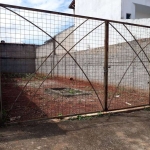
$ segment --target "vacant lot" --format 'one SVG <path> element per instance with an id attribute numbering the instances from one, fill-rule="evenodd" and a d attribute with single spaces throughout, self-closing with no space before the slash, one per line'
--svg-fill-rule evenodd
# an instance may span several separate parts
<path id="1" fill-rule="evenodd" d="M 97 117 L 95 118 L 79 118 L 82 120 L 71 120 L 63 121 L 56 123 L 57 120 L 50 120 L 37 122 L 33 122 L 20 124 L 11 125 L 4 127 L 0 127 L 0 150 L 40 150 L 38 149 L 45 150 L 150 150 L 150 111 L 141 111 L 111 115 Z"/>
<path id="2" fill-rule="evenodd" d="M 43 82 L 45 76 L 36 76 L 26 85 L 28 78 L 12 78 L 8 77 L 3 78 L 2 83 L 2 87 L 3 107 L 6 112 L 8 121 L 21 121 L 37 119 L 42 118 L 50 118 L 54 117 L 71 115 L 88 113 L 95 112 L 99 112 L 103 110 L 102 106 L 104 107 L 104 83 L 92 83 L 92 87 L 89 82 L 78 80 L 66 78 L 57 77 L 49 78 Z M 148 105 L 149 103 L 149 93 L 144 91 L 134 89 L 125 87 L 118 87 L 109 85 L 108 90 L 108 109 L 110 110 L 127 108 L 139 106 Z M 65 93 L 65 91 L 61 92 L 64 88 L 68 89 L 68 93 Z"/>

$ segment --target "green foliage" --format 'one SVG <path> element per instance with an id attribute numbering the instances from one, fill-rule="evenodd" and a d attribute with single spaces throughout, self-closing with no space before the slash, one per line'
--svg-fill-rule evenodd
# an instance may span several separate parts
<path id="1" fill-rule="evenodd" d="M 85 116 L 79 115 L 75 118 L 71 118 L 68 120 L 89 120 L 93 118 L 102 117 L 105 115 L 101 113 L 103 112 L 98 112 L 96 116 Z"/>
<path id="2" fill-rule="evenodd" d="M 59 119 L 63 119 L 64 118 L 62 113 L 59 113 L 58 116 Z"/>
<path id="3" fill-rule="evenodd" d="M 38 80 L 49 79 L 51 78 L 51 76 L 50 74 L 47 78 L 47 76 L 43 74 L 36 74 L 32 73 L 34 74 L 30 73 L 3 73 L 2 76 L 3 78 L 8 79 L 18 78 L 22 78 L 22 80 L 26 80 L 32 78 L 32 77 L 38 79 Z"/>
<path id="4" fill-rule="evenodd" d="M 82 120 L 84 118 L 80 115 L 78 115 L 77 118 L 78 120 Z"/>
<path id="5" fill-rule="evenodd" d="M 81 93 L 81 91 L 80 90 L 72 89 L 70 88 L 68 91 L 69 93 L 73 95 L 76 94 Z"/>
<path id="6" fill-rule="evenodd" d="M 58 116 L 61 117 L 62 115 L 62 113 L 59 113 Z"/>
<path id="7" fill-rule="evenodd" d="M 77 118 L 77 120 L 89 120 L 93 117 L 89 116 L 84 116 L 78 115 Z"/>
<path id="8" fill-rule="evenodd" d="M 102 112 L 98 112 L 97 116 L 100 117 L 102 117 L 103 116 Z"/>
<path id="9" fill-rule="evenodd" d="M 74 94 L 75 94 L 75 90 L 71 89 L 69 89 L 69 93 Z"/>
<path id="10" fill-rule="evenodd" d="M 147 111 L 150 111 L 150 107 L 148 107 L 144 109 Z"/>

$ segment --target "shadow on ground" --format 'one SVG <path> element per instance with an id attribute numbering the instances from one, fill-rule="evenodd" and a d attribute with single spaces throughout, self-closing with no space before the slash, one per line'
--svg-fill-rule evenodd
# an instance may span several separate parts
<path id="1" fill-rule="evenodd" d="M 62 135 L 66 134 L 66 131 L 61 129 L 58 125 L 59 124 L 48 122 L 49 121 L 45 121 L 41 122 L 35 122 L 25 123 L 10 125 L 6 125 L 6 126 L 1 128 L 0 130 L 3 130 L 0 133 L 0 144 L 1 142 L 16 141 L 26 139 L 40 138 L 45 137 L 49 137 L 53 136 Z"/>
<path id="2" fill-rule="evenodd" d="M 149 142 L 150 138 L 150 111 L 136 111 L 136 112 L 117 114 L 94 118 L 89 118 L 78 120 L 66 121 L 55 123 L 51 120 L 32 122 L 21 124 L 10 125 L 2 128 L 0 128 L 0 149 L 3 150 L 15 149 L 16 150 L 27 150 L 25 149 L 31 150 L 35 149 L 54 150 L 87 150 L 122 150 L 126 149 L 131 150 L 150 150 L 150 144 Z"/>

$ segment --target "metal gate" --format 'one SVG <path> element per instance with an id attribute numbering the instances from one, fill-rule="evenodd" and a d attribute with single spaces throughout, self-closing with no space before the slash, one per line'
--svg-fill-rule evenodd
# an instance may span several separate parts
<path id="1" fill-rule="evenodd" d="M 123 109 L 149 105 L 150 103 L 150 86 L 149 82 L 150 76 L 150 27 L 134 24 L 95 18 L 55 12 L 43 10 L 0 4 L 0 37 L 1 41 L 0 45 L 1 71 L 1 115 L 9 121 L 13 122 L 45 118 L 50 118 L 84 114 L 89 113 Z"/>

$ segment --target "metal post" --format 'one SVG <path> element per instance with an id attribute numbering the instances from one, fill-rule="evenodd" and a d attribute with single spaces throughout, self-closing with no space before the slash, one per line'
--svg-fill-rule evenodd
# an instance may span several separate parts
<path id="1" fill-rule="evenodd" d="M 55 64 L 55 60 L 56 52 L 56 42 L 55 44 L 56 37 L 54 35 L 53 46 L 53 51 L 54 53 L 52 55 L 52 64 L 51 68 L 53 68 Z M 55 71 L 54 69 L 51 74 L 51 77 L 54 77 Z"/>
<path id="2" fill-rule="evenodd" d="M 2 113 L 2 95 L 1 82 L 1 49 L 0 52 L 0 123 L 2 120 L 3 115 L 2 117 L 3 114 Z"/>
<path id="3" fill-rule="evenodd" d="M 148 81 L 149 85 L 149 106 L 150 104 L 150 75 L 149 78 L 149 83 Z M 150 71 L 150 63 L 149 65 L 149 73 Z"/>
<path id="4" fill-rule="evenodd" d="M 65 80 L 67 77 L 66 73 L 67 75 L 67 66 L 66 68 L 67 63 L 66 60 L 67 62 L 66 57 L 65 55 Z"/>
<path id="5" fill-rule="evenodd" d="M 2 90 L 1 90 L 1 70 L 0 70 L 0 123 L 2 121 Z M 1 65 L 1 64 L 0 64 Z M 0 66 L 1 67 L 1 66 Z"/>
<path id="6" fill-rule="evenodd" d="M 150 76 L 149 78 L 149 106 L 150 104 Z"/>
<path id="7" fill-rule="evenodd" d="M 149 83 L 148 81 L 149 87 L 149 106 L 150 104 L 150 75 L 149 78 Z M 150 67 L 149 66 L 149 68 L 150 68 Z"/>
<path id="8" fill-rule="evenodd" d="M 105 59 L 104 62 L 104 100 L 105 106 L 104 107 L 104 111 L 107 111 L 108 110 L 107 106 L 108 94 L 108 57 L 109 43 L 109 22 L 107 21 L 105 21 L 105 44 L 104 42 L 105 46 L 104 44 L 105 49 L 105 53 L 104 56 L 105 54 L 104 59 Z"/>

